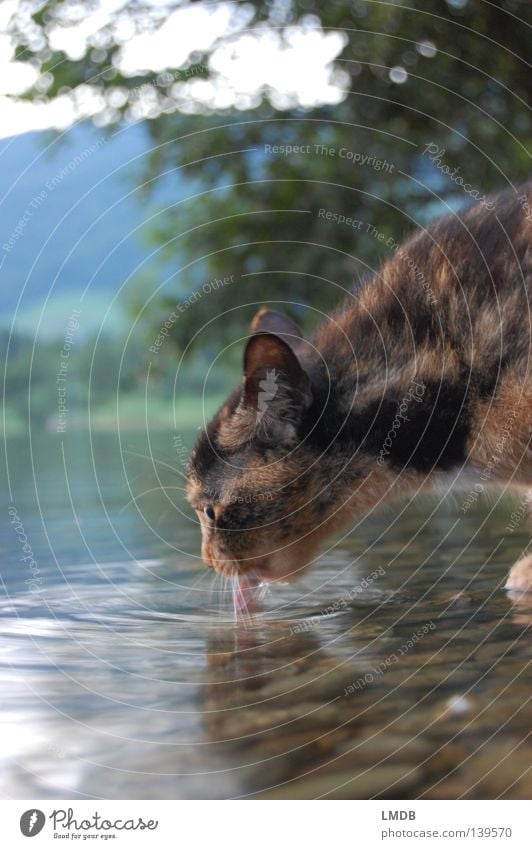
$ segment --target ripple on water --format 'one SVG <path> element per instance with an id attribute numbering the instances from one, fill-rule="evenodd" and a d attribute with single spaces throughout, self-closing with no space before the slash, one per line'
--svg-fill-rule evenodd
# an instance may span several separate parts
<path id="1" fill-rule="evenodd" d="M 416 585 L 383 575 L 360 589 L 362 579 L 372 571 L 363 564 L 325 558 L 325 563 L 298 583 L 264 589 L 256 614 L 235 617 L 230 586 L 224 590 L 206 570 L 179 568 L 173 561 L 153 560 L 65 566 L 61 575 L 48 572 L 41 593 L 11 590 L 0 606 L 0 678 L 8 695 L 7 716 L 31 730 L 25 742 L 12 740 L 8 776 L 14 791 L 37 797 L 113 796 L 119 784 L 123 796 L 184 797 L 242 795 L 380 795 L 390 786 L 400 795 L 438 794 L 455 783 L 466 794 L 477 772 L 468 764 L 463 777 L 452 778 L 454 768 L 499 727 L 503 729 L 498 745 L 505 752 L 528 726 L 519 707 L 525 697 L 520 683 L 529 655 L 521 638 L 532 621 L 532 603 L 514 601 L 482 579 L 466 588 L 444 587 L 430 576 Z M 438 626 L 402 656 L 401 647 L 430 620 Z M 501 787 L 491 778 L 490 793 Z M 512 694 L 500 699 L 506 685 Z"/>

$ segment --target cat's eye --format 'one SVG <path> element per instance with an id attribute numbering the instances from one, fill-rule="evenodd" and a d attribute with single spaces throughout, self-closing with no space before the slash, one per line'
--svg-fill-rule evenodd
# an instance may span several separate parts
<path id="1" fill-rule="evenodd" d="M 212 505 L 208 505 L 204 507 L 204 513 L 209 520 L 214 521 L 216 517 L 214 509 Z"/>

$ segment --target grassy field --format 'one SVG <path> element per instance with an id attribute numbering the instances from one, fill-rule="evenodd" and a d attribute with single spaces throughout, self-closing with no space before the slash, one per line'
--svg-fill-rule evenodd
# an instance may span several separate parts
<path id="1" fill-rule="evenodd" d="M 144 394 L 129 394 L 90 409 L 90 416 L 87 410 L 77 409 L 69 411 L 66 420 L 66 430 L 90 428 L 98 432 L 121 431 L 136 431 L 148 429 L 166 429 L 175 427 L 186 428 L 200 426 L 211 417 L 224 400 L 225 395 L 212 395 L 203 397 L 200 392 L 176 395 L 175 402 L 158 397 L 150 398 L 147 403 Z M 21 416 L 7 407 L 5 413 L 5 427 L 0 417 L 0 434 L 7 436 L 20 434 L 27 431 L 27 424 Z M 49 433 L 57 432 L 57 420 L 52 417 L 45 423 L 45 428 Z"/>
<path id="2" fill-rule="evenodd" d="M 26 424 L 18 412 L 13 410 L 6 406 L 2 416 L 0 418 L 0 436 L 19 435 L 17 434 L 24 433 L 27 429 Z"/>
<path id="3" fill-rule="evenodd" d="M 109 402 L 91 412 L 90 423 L 91 428 L 102 431 L 121 430 L 165 429 L 173 427 L 174 423 L 183 428 L 198 426 L 210 418 L 225 399 L 222 395 L 203 397 L 199 394 L 182 394 L 176 397 L 174 405 L 171 400 L 157 398 L 149 399 L 147 404 L 144 396 L 130 395 L 118 400 L 118 404 Z M 88 426 L 87 417 L 80 419 L 77 426 Z"/>

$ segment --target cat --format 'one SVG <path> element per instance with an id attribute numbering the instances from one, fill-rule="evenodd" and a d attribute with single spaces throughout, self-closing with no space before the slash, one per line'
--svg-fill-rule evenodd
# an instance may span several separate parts
<path id="1" fill-rule="evenodd" d="M 187 468 L 187 496 L 201 523 L 203 560 L 220 573 L 265 581 L 288 580 L 298 576 L 317 557 L 321 541 L 385 500 L 466 481 L 470 487 L 498 484 L 527 491 L 532 485 L 532 403 L 530 295 L 532 291 L 532 187 L 530 183 L 443 218 L 417 232 L 388 258 L 377 273 L 360 283 L 333 314 L 325 319 L 308 341 L 292 319 L 264 307 L 255 315 L 244 353 L 242 382 L 198 437 Z M 511 570 L 507 587 L 532 591 L 532 557 L 523 559 Z"/>

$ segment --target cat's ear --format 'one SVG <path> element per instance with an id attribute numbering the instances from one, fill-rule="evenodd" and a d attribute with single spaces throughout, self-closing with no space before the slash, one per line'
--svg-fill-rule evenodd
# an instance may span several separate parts
<path id="1" fill-rule="evenodd" d="M 255 432 L 263 438 L 283 442 L 292 441 L 295 435 L 297 425 L 312 399 L 309 379 L 290 345 L 274 333 L 259 332 L 251 336 L 246 346 L 244 356 L 244 389 L 241 403 L 248 416 L 253 418 Z"/>
<path id="2" fill-rule="evenodd" d="M 274 334 L 289 345 L 298 357 L 304 353 L 305 349 L 308 344 L 305 339 L 302 331 L 296 323 L 286 316 L 278 312 L 262 307 L 255 315 L 251 323 L 251 329 L 252 333 L 265 333 Z"/>

